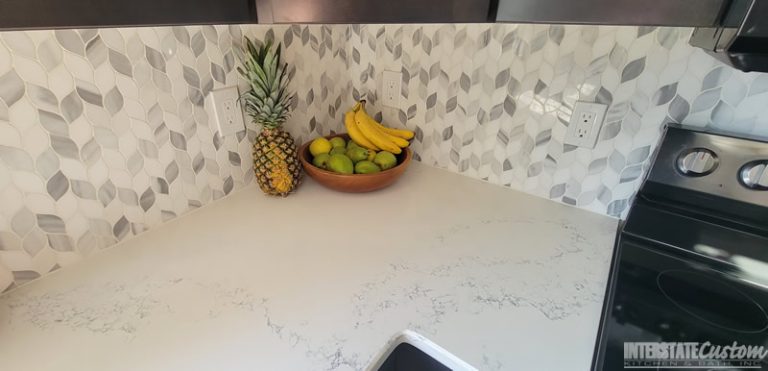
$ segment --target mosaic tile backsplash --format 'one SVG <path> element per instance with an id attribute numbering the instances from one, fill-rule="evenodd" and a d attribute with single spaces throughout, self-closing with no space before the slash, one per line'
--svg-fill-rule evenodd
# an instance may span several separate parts
<path id="1" fill-rule="evenodd" d="M 210 202 L 252 182 L 250 147 L 253 129 L 226 138 L 218 135 L 205 99 L 211 90 L 236 83 L 237 48 L 243 35 L 280 40 L 292 69 L 295 109 L 287 128 L 300 140 L 342 129 L 341 116 L 354 100 L 364 95 L 370 102 L 370 110 L 389 125 L 407 127 L 418 132 L 412 146 L 421 162 L 579 207 L 615 216 L 623 215 L 644 174 L 665 121 L 721 128 L 736 132 L 768 136 L 768 75 L 737 72 L 686 44 L 690 30 L 670 28 L 522 25 L 296 25 L 292 26 L 207 26 L 8 32 L 0 33 L 0 291 L 40 276 Z M 595 150 L 562 145 L 572 105 L 578 100 L 597 101 L 611 106 Z M 382 109 L 377 100 L 377 85 L 383 70 L 403 71 L 402 109 Z"/>
<path id="2" fill-rule="evenodd" d="M 0 290 L 29 281 L 210 202 L 252 182 L 250 147 L 245 131 L 236 136 L 222 138 L 217 133 L 204 98 L 212 89 L 238 83 L 233 45 L 242 39 L 242 26 L 104 29 L 9 32 L 0 33 Z"/>
<path id="3" fill-rule="evenodd" d="M 768 74 L 740 72 L 720 63 L 701 50 L 687 45 L 691 29 L 677 28 L 543 25 L 375 25 L 302 28 L 298 26 L 276 32 L 278 39 L 291 46 L 300 43 L 311 48 L 294 62 L 304 74 L 298 79 L 299 101 L 294 130 L 305 137 L 343 129 L 340 118 L 354 97 L 366 96 L 387 125 L 408 127 L 417 133 L 412 145 L 418 160 L 462 174 L 612 216 L 623 216 L 646 171 L 664 123 L 673 122 L 768 137 Z M 573 105 L 579 100 L 610 105 L 595 149 L 586 149 L 563 144 Z M 383 70 L 402 71 L 403 81 L 399 111 L 382 107 L 375 101 Z"/>

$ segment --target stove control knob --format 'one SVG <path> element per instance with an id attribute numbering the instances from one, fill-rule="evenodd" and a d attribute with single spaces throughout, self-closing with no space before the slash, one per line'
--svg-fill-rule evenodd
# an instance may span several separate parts
<path id="1" fill-rule="evenodd" d="M 764 161 L 753 162 L 743 166 L 740 172 L 740 180 L 743 185 L 750 189 L 763 190 L 768 190 L 768 160 Z"/>
<path id="2" fill-rule="evenodd" d="M 682 174 L 689 176 L 703 176 L 712 173 L 716 168 L 718 163 L 716 155 L 712 151 L 702 148 L 698 148 L 685 153 L 680 156 L 677 163 L 678 169 Z"/>

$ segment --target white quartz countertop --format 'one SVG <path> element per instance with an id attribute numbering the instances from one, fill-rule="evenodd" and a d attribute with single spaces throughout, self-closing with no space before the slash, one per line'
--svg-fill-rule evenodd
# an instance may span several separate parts
<path id="1" fill-rule="evenodd" d="M 407 328 L 419 333 L 481 370 L 587 370 L 590 366 L 616 227 L 616 220 L 415 163 L 395 186 L 371 194 L 344 194 L 327 190 L 308 178 L 296 194 L 284 199 L 266 197 L 254 185 L 86 260 L 0 297 L 0 370 L 363 370 L 393 335 Z"/>

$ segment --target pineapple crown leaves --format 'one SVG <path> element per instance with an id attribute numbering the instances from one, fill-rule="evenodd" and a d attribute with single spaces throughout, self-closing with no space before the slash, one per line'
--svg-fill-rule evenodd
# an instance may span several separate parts
<path id="1" fill-rule="evenodd" d="M 247 112 L 257 124 L 262 124 L 265 128 L 272 129 L 280 127 L 290 116 L 291 103 L 294 98 L 287 90 L 290 80 L 287 63 L 281 62 L 281 44 L 273 51 L 273 42 L 269 40 L 258 48 L 249 38 L 245 37 L 245 44 L 243 48 L 242 67 L 236 68 L 240 75 L 248 82 L 250 89 L 241 96 Z"/>

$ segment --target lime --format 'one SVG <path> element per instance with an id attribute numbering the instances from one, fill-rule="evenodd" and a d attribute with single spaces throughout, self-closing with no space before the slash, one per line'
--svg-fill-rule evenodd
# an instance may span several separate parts
<path id="1" fill-rule="evenodd" d="M 355 163 L 359 162 L 360 161 L 368 159 L 368 150 L 360 147 L 355 147 L 357 148 L 350 148 L 346 151 L 346 155 Z"/>
<path id="2" fill-rule="evenodd" d="M 379 166 L 372 162 L 367 160 L 363 160 L 355 164 L 355 173 L 362 174 L 366 174 L 377 173 L 381 171 Z"/>
<path id="3" fill-rule="evenodd" d="M 343 174 L 352 174 L 354 170 L 354 166 L 351 160 L 346 155 L 342 154 L 334 154 L 329 157 L 328 163 L 328 169 L 335 172 Z"/>
<path id="4" fill-rule="evenodd" d="M 380 166 L 382 170 L 386 170 L 392 168 L 397 164 L 397 160 L 394 154 L 384 151 L 380 151 L 382 152 L 377 153 L 373 161 L 376 164 Z"/>
<path id="5" fill-rule="evenodd" d="M 344 154 L 346 153 L 346 149 L 343 147 L 334 147 L 334 148 L 330 150 L 329 154 L 331 155 L 338 154 Z"/>
<path id="6" fill-rule="evenodd" d="M 309 147 L 310 153 L 314 156 L 324 153 L 329 153 L 332 148 L 331 142 L 325 138 L 319 137 L 312 141 Z"/>
<path id="7" fill-rule="evenodd" d="M 330 157 L 331 156 L 327 153 L 321 153 L 313 158 L 312 162 L 315 166 L 323 169 L 327 169 L 327 164 Z"/>
<path id="8" fill-rule="evenodd" d="M 367 160 L 369 161 L 373 161 L 377 153 L 377 152 L 372 150 L 368 150 L 368 156 Z"/>
<path id="9" fill-rule="evenodd" d="M 332 147 L 336 148 L 337 147 L 345 147 L 346 145 L 346 143 L 344 139 L 340 137 L 335 137 L 330 139 L 330 144 L 331 142 Z"/>

